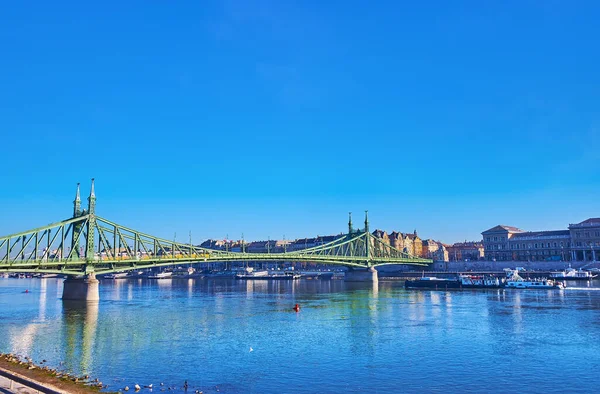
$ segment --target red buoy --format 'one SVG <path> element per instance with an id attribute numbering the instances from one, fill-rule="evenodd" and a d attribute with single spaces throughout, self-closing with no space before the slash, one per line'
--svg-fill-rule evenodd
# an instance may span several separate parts
<path id="1" fill-rule="evenodd" d="M 299 304 L 295 304 L 294 311 L 299 312 L 300 310 Z"/>
<path id="2" fill-rule="evenodd" d="M 25 293 L 28 293 L 29 292 L 27 288 L 25 291 Z"/>

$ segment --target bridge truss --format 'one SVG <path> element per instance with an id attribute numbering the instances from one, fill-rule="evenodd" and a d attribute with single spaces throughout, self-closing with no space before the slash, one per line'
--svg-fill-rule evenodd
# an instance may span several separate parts
<path id="1" fill-rule="evenodd" d="M 433 261 L 410 255 L 391 246 L 369 232 L 369 218 L 365 215 L 365 229 L 353 230 L 350 219 L 348 233 L 328 243 L 309 248 L 281 253 L 251 253 L 216 250 L 183 243 L 179 243 L 150 235 L 125 227 L 95 215 L 94 180 L 88 201 L 88 210 L 82 210 L 78 184 L 73 217 L 53 224 L 0 238 L 0 271 L 13 272 L 59 273 L 70 275 L 100 274 L 198 262 L 230 262 L 243 261 L 302 262 L 343 265 L 349 267 L 365 268 L 388 264 L 406 264 L 425 267 Z"/>

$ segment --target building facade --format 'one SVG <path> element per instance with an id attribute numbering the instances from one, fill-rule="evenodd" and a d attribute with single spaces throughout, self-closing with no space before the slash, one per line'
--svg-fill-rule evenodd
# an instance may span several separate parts
<path id="1" fill-rule="evenodd" d="M 475 261 L 482 260 L 485 254 L 484 251 L 484 245 L 482 242 L 478 242 L 474 241 L 470 242 L 465 241 L 465 242 L 456 243 L 447 247 L 449 261 Z"/>
<path id="2" fill-rule="evenodd" d="M 577 224 L 571 224 L 568 226 L 572 244 L 571 249 L 572 260 L 580 261 L 597 261 L 600 257 L 600 218 L 591 218 Z"/>
<path id="3" fill-rule="evenodd" d="M 600 256 L 600 218 L 591 218 L 576 224 L 570 224 L 567 230 L 537 231 L 526 231 L 510 226 L 499 225 L 482 232 L 485 259 L 492 261 L 506 261 L 510 260 L 531 261 L 596 261 Z"/>
<path id="4" fill-rule="evenodd" d="M 512 226 L 499 225 L 483 232 L 482 231 L 484 251 L 484 256 L 487 260 L 500 261 L 504 261 L 513 260 L 509 245 L 509 240 L 513 235 L 524 232 L 523 230 Z"/>

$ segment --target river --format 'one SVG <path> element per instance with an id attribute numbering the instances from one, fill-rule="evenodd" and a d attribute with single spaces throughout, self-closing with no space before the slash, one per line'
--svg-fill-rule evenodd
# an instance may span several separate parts
<path id="1" fill-rule="evenodd" d="M 0 352 L 20 354 L 79 375 L 90 375 L 109 385 L 108 391 L 153 384 L 153 392 L 183 392 L 187 380 L 189 393 L 308 393 L 367 392 L 371 393 L 424 392 L 588 393 L 597 390 L 596 376 L 600 366 L 600 282 L 568 283 L 567 290 L 462 290 L 450 291 L 404 290 L 402 282 L 382 281 L 377 284 L 347 283 L 340 280 L 248 281 L 198 279 L 130 280 L 101 281 L 99 303 L 84 306 L 61 301 L 62 279 L 0 279 Z M 302 308 L 298 313 L 292 309 L 296 303 Z"/>

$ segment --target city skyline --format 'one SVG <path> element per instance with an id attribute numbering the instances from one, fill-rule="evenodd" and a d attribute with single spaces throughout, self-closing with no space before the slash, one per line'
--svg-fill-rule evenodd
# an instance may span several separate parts
<path id="1" fill-rule="evenodd" d="M 4 6 L 0 35 L 6 37 L 0 75 L 3 91 L 0 104 L 4 142 L 0 197 L 0 234 L 9 234 L 68 217 L 75 183 L 97 178 L 98 212 L 131 227 L 169 239 L 187 239 L 190 231 L 196 241 L 227 236 L 259 240 L 302 237 L 346 231 L 347 212 L 353 211 L 358 227 L 363 210 L 369 209 L 373 228 L 411 232 L 448 243 L 480 239 L 482 230 L 500 223 L 531 229 L 552 229 L 597 216 L 600 187 L 600 142 L 596 64 L 600 55 L 591 50 L 600 31 L 596 23 L 600 7 L 596 2 L 566 3 L 473 4 L 469 2 L 422 4 L 388 4 L 381 8 L 357 1 L 343 5 L 266 3 L 216 2 L 142 5 L 107 3 L 92 6 L 75 2 L 28 5 L 16 3 Z"/>

